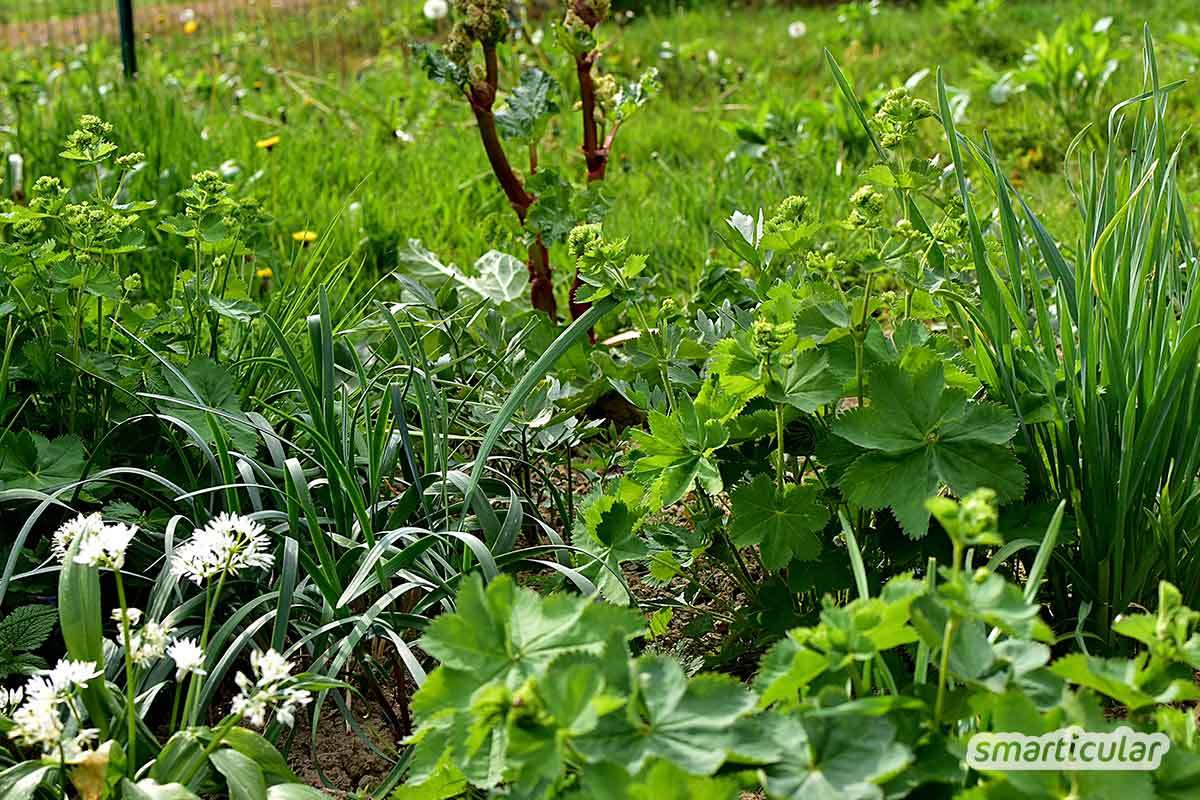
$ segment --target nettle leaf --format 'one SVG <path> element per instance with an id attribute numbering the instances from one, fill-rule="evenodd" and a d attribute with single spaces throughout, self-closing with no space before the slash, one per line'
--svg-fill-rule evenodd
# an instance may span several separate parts
<path id="1" fill-rule="evenodd" d="M 42 645 L 53 631 L 57 621 L 57 609 L 52 605 L 26 605 L 15 609 L 0 620 L 0 651 L 15 652 L 35 650 Z"/>
<path id="2" fill-rule="evenodd" d="M 781 569 L 793 560 L 810 561 L 819 557 L 822 547 L 818 534 L 829 520 L 829 511 L 821 501 L 819 489 L 813 484 L 787 485 L 781 494 L 769 476 L 760 473 L 754 480 L 735 489 L 732 495 L 732 510 L 730 532 L 734 544 L 740 548 L 759 544 L 763 566 L 773 570 Z"/>
<path id="3" fill-rule="evenodd" d="M 23 430 L 15 433 L 10 433 L 0 438 L 0 489 L 30 489 L 48 491 L 79 480 L 86 460 L 82 442 L 74 435 L 66 435 L 50 440 L 38 433 Z"/>
<path id="4" fill-rule="evenodd" d="M 693 775 L 711 775 L 721 766 L 735 745 L 734 723 L 755 709 L 756 697 L 734 678 L 715 674 L 703 674 L 689 680 L 678 663 L 666 657 L 654 655 L 638 658 L 633 667 L 638 689 L 634 708 L 627 714 L 611 714 L 602 718 L 594 731 L 575 741 L 576 748 L 587 760 L 613 762 L 623 766 L 631 773 L 636 773 L 652 758 L 664 759 Z"/>
<path id="5" fill-rule="evenodd" d="M 801 800 L 881 800 L 885 796 L 879 785 L 901 771 L 913 760 L 911 751 L 896 740 L 896 728 L 887 718 L 869 718 L 848 714 L 825 717 L 807 716 L 802 718 L 772 714 L 763 719 L 764 726 L 781 751 L 792 756 L 764 768 L 767 791 L 773 797 Z"/>
<path id="6" fill-rule="evenodd" d="M 868 451 L 857 458 L 844 473 L 839 484 L 852 503 L 872 509 L 891 508 L 909 537 L 922 538 L 928 530 L 929 514 L 924 501 L 945 488 L 960 496 L 983 486 L 993 488 L 1001 501 L 1020 498 L 1026 482 L 1023 470 L 1008 445 L 1018 426 L 1012 413 L 1000 405 L 969 401 L 964 392 L 946 387 L 942 363 L 934 362 L 913 373 L 891 364 L 880 365 L 871 372 L 871 405 L 844 413 L 834 425 L 833 433 Z"/>
<path id="7" fill-rule="evenodd" d="M 522 74 L 519 82 L 507 97 L 504 105 L 495 112 L 495 121 L 497 129 L 502 136 L 528 143 L 535 143 L 543 136 L 549 116 L 558 111 L 561 88 L 554 78 L 538 68 L 527 68 Z"/>
<path id="8" fill-rule="evenodd" d="M 695 405 L 685 394 L 670 417 L 652 410 L 648 416 L 650 431 L 633 430 L 631 437 L 637 449 L 632 455 L 632 477 L 649 489 L 650 503 L 660 508 L 678 502 L 697 482 L 710 494 L 718 494 L 724 486 L 713 454 L 728 441 L 728 432 L 718 421 L 705 415 L 703 405 Z"/>

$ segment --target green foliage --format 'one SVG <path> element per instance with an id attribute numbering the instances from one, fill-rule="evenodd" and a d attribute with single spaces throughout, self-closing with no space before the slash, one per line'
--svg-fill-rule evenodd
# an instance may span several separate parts
<path id="1" fill-rule="evenodd" d="M 30 675 L 46 667 L 45 660 L 35 653 L 47 640 L 55 627 L 57 612 L 53 606 L 28 605 L 17 607 L 0 619 L 0 677 L 7 677 L 14 674 Z"/>
<path id="2" fill-rule="evenodd" d="M 396 797 L 463 780 L 481 789 L 505 788 L 529 796 L 635 796 L 672 774 L 677 788 L 661 787 L 668 797 L 688 787 L 688 796 L 727 797 L 734 787 L 755 788 L 772 798 L 909 796 L 912 792 L 966 790 L 995 798 L 1022 791 L 1026 773 L 975 773 L 959 765 L 958 754 L 973 733 L 1029 728 L 1016 722 L 1022 712 L 1048 727 L 1075 722 L 1112 729 L 1098 717 L 1098 696 L 1125 707 L 1124 723 L 1142 730 L 1176 730 L 1171 719 L 1145 710 L 1154 703 L 1195 694 L 1169 682 L 1177 671 L 1191 669 L 1200 614 L 1181 606 L 1177 590 L 1164 582 L 1158 615 L 1132 619 L 1125 629 L 1146 635 L 1149 645 L 1128 667 L 1070 655 L 1050 665 L 1050 649 L 1038 641 L 1037 608 L 1025 601 L 1019 588 L 994 572 L 965 573 L 955 559 L 936 586 L 904 575 L 891 580 L 879 594 L 840 605 L 828 597 L 818 625 L 793 629 L 763 657 L 752 692 L 728 676 L 704 673 L 689 677 L 677 662 L 662 655 L 631 656 L 628 641 L 643 632 L 636 620 L 582 597 L 537 597 L 501 578 L 486 588 L 475 578 L 463 585 L 454 612 L 431 625 L 425 647 L 445 659 L 414 699 L 420 715 L 410 786 Z M 1172 741 L 1173 762 L 1141 776 L 1148 792 L 1192 785 L 1200 756 L 1189 734 Z M 960 520 L 956 542 L 980 541 L 996 517 L 986 493 L 959 507 L 939 503 L 939 511 Z M 924 674 L 897 675 L 907 662 L 892 657 L 917 643 L 939 660 L 936 703 L 926 690 Z M 1147 680 L 1167 690 L 1144 702 Z M 1051 786 L 1068 777 L 1040 772 Z M 953 703 L 946 701 L 949 682 L 957 683 Z M 869 682 L 876 671 L 883 679 L 877 690 Z"/>
<path id="3" fill-rule="evenodd" d="M 946 388 L 941 363 L 934 363 L 912 372 L 888 364 L 871 372 L 871 406 L 843 414 L 834 427 L 834 433 L 866 451 L 846 469 L 840 484 L 852 502 L 870 508 L 890 507 L 910 537 L 924 537 L 929 523 L 923 500 L 945 486 L 960 497 L 986 484 L 996 487 L 1002 501 L 1020 498 L 1024 485 L 1024 471 L 1006 446 L 1016 433 L 1016 419 L 1003 405 L 969 402 L 964 392 Z"/>

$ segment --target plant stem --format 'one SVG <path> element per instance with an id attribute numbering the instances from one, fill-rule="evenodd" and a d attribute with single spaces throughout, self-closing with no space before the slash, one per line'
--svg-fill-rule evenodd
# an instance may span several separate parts
<path id="1" fill-rule="evenodd" d="M 777 445 L 777 473 L 776 480 L 778 493 L 782 495 L 784 489 L 786 457 L 784 443 L 784 418 L 782 405 L 775 405 Z"/>
<path id="2" fill-rule="evenodd" d="M 131 637 L 126 598 L 120 569 L 113 569 L 121 614 L 121 621 L 124 649 L 124 659 L 126 675 L 126 695 L 127 745 L 127 758 L 131 770 L 136 770 L 137 765 L 136 752 L 136 721 L 134 669 L 132 657 Z"/>

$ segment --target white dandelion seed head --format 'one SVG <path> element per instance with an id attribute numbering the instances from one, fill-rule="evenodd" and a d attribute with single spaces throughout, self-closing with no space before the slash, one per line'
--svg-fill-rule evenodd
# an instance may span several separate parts
<path id="1" fill-rule="evenodd" d="M 795 39 L 803 38 L 807 33 L 807 27 L 805 23 L 801 21 L 795 21 L 789 24 L 787 31 L 790 38 Z"/>
<path id="2" fill-rule="evenodd" d="M 432 21 L 436 21 L 446 18 L 449 12 L 449 8 L 447 0 L 425 0 L 422 11 L 425 18 Z"/>

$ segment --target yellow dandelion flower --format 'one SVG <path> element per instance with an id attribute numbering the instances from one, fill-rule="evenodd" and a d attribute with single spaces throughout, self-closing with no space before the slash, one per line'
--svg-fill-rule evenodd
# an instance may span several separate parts
<path id="1" fill-rule="evenodd" d="M 183 27 L 183 31 L 186 35 L 190 35 L 194 33 L 198 30 L 198 23 L 194 18 L 186 22 Z"/>
<path id="2" fill-rule="evenodd" d="M 273 277 L 273 271 L 270 267 L 261 268 L 256 270 L 255 274 L 257 278 L 265 280 Z"/>
<path id="3" fill-rule="evenodd" d="M 281 142 L 281 138 L 278 134 L 264 139 L 258 140 L 255 145 L 257 149 L 264 149 L 268 151 L 272 150 L 277 145 Z"/>
<path id="4" fill-rule="evenodd" d="M 317 233 L 307 230 L 293 232 L 292 236 L 293 240 L 302 244 L 305 245 L 312 243 L 317 239 Z"/>

